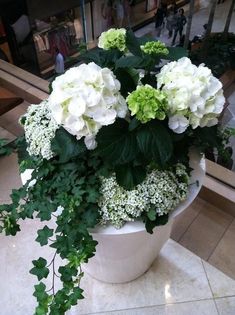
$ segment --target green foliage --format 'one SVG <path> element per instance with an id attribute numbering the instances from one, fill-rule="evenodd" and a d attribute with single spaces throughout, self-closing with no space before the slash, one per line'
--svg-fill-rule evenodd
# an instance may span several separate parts
<path id="1" fill-rule="evenodd" d="M 235 34 L 229 33 L 227 39 L 223 38 L 223 33 L 212 34 L 212 35 L 207 41 L 208 46 L 207 55 L 205 56 L 203 48 L 203 42 L 200 49 L 194 50 L 190 53 L 190 58 L 194 64 L 198 65 L 203 62 L 207 66 L 211 69 L 213 74 L 218 78 L 226 71 L 230 69 L 230 68 L 234 68 L 234 55 L 231 54 L 230 50 L 235 44 Z"/>
<path id="2" fill-rule="evenodd" d="M 80 264 L 87 262 L 94 255 L 97 243 L 89 233 L 89 229 L 95 227 L 100 221 L 98 202 L 100 198 L 100 176 L 108 176 L 115 173 L 118 184 L 127 189 L 131 189 L 143 181 L 149 168 L 166 168 L 170 165 L 179 162 L 188 163 L 187 153 L 190 146 L 195 145 L 199 147 L 204 151 L 212 147 L 223 148 L 224 142 L 223 136 L 218 142 L 218 128 L 197 128 L 194 133 L 190 129 L 182 135 L 175 135 L 167 126 L 167 121 L 154 119 L 143 124 L 133 116 L 125 119 L 118 119 L 112 124 L 101 128 L 96 138 L 97 148 L 93 151 L 88 151 L 84 144 L 84 139 L 78 140 L 61 127 L 57 130 L 51 146 L 55 156 L 49 160 L 37 159 L 28 155 L 24 136 L 13 143 L 12 149 L 17 149 L 20 165 L 20 170 L 33 169 L 32 177 L 23 187 L 12 191 L 10 204 L 0 205 L 0 231 L 8 235 L 15 235 L 20 229 L 19 220 L 38 218 L 42 221 L 48 221 L 54 218 L 55 228 L 49 228 L 49 224 L 38 230 L 36 241 L 42 246 L 49 245 L 55 254 L 49 263 L 41 257 L 33 261 L 33 267 L 29 272 L 36 276 L 39 282 L 35 287 L 34 295 L 37 300 L 36 315 L 64 315 L 78 300 L 83 298 L 83 291 L 80 286 L 80 280 L 83 275 Z M 121 95 L 126 98 L 136 87 L 139 82 L 156 87 L 156 74 L 158 70 L 155 66 L 160 62 L 161 55 L 145 55 L 140 46 L 146 42 L 146 38 L 137 38 L 132 31 L 127 31 L 126 45 L 128 50 L 132 55 L 128 55 L 116 49 L 104 50 L 98 48 L 81 55 L 78 61 L 94 62 L 102 67 L 110 67 L 121 84 Z M 166 224 L 169 215 L 156 216 L 154 208 L 141 215 L 147 230 L 150 234 L 156 226 Z M 175 61 L 185 55 L 185 50 L 178 48 L 169 48 L 169 54 L 165 58 Z M 4 141 L 0 141 L 0 155 L 7 154 L 11 151 Z M 58 255 L 65 263 L 56 270 L 55 260 Z M 51 288 L 41 282 L 51 274 Z M 60 282 L 59 289 L 55 287 L 55 279 L 58 275 Z M 139 77 L 139 71 L 144 68 L 142 80 Z M 28 184 L 31 180 L 35 182 L 32 186 Z"/>
<path id="3" fill-rule="evenodd" d="M 8 143 L 5 139 L 0 139 L 0 157 L 6 155 L 10 155 L 12 153 L 13 149 Z"/>
<path id="4" fill-rule="evenodd" d="M 55 137 L 52 141 L 52 151 L 56 153 L 59 157 L 59 162 L 62 163 L 68 162 L 70 159 L 75 157 L 85 152 L 86 148 L 84 142 L 82 141 L 77 141 L 75 137 L 68 133 L 65 129 L 61 128 L 56 131 L 56 133 Z"/>
<path id="5" fill-rule="evenodd" d="M 49 273 L 49 269 L 45 266 L 47 265 L 47 261 L 43 258 L 41 257 L 37 260 L 33 260 L 33 262 L 32 262 L 34 266 L 30 271 L 30 273 L 36 276 L 38 276 L 37 277 L 39 281 L 44 278 L 48 278 L 47 277 Z"/>
<path id="6" fill-rule="evenodd" d="M 39 242 L 41 246 L 46 245 L 48 244 L 48 240 L 52 235 L 53 237 L 53 229 L 51 229 L 46 226 L 44 226 L 44 228 L 40 230 L 37 231 L 38 237 L 36 239 L 37 242 Z"/>

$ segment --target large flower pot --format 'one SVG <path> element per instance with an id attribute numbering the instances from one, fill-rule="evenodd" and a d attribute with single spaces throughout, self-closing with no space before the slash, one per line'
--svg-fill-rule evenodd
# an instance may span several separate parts
<path id="1" fill-rule="evenodd" d="M 98 241 L 95 256 L 90 259 L 88 263 L 83 265 L 83 270 L 93 277 L 99 280 L 110 283 L 121 283 L 131 281 L 137 278 L 147 271 L 170 236 L 174 217 L 180 213 L 188 207 L 196 197 L 200 190 L 205 173 L 205 161 L 203 157 L 192 151 L 190 158 L 190 165 L 193 169 L 190 180 L 189 192 L 187 199 L 178 206 L 175 210 L 171 212 L 168 224 L 154 228 L 153 235 L 146 232 L 144 224 L 138 221 L 126 223 L 121 229 L 116 229 L 112 226 L 102 227 L 99 226 L 91 231 L 93 238 Z"/>
<path id="2" fill-rule="evenodd" d="M 153 234 L 147 233 L 143 223 L 138 221 L 126 223 L 121 229 L 117 229 L 112 226 L 103 227 L 98 226 L 90 231 L 94 239 L 98 241 L 95 256 L 90 259 L 88 263 L 83 265 L 83 270 L 93 277 L 99 280 L 110 283 L 122 283 L 131 281 L 137 278 L 147 271 L 170 236 L 173 222 L 175 217 L 189 206 L 196 197 L 200 190 L 205 173 L 205 159 L 196 152 L 192 151 L 190 155 L 190 165 L 193 170 L 191 173 L 189 191 L 187 199 L 179 204 L 178 207 L 171 212 L 168 223 L 162 226 L 157 227 L 153 230 Z M 30 178 L 32 170 L 26 170 L 21 176 L 23 184 Z"/>

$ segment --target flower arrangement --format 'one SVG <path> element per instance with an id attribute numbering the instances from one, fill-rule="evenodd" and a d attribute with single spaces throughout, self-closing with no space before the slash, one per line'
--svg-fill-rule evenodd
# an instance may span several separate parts
<path id="1" fill-rule="evenodd" d="M 34 314 L 63 314 L 83 297 L 79 282 L 82 275 L 81 265 L 94 255 L 97 242 L 92 239 L 89 229 L 99 224 L 111 224 L 120 229 L 127 221 L 142 220 L 150 234 L 155 226 L 167 223 L 169 213 L 187 196 L 190 172 L 188 154 L 191 146 L 196 146 L 201 153 L 208 148 L 221 145 L 217 122 L 224 105 L 222 85 L 203 64 L 197 67 L 185 56 L 186 52 L 179 48 L 168 48 L 162 43 L 144 38 L 136 38 L 132 32 L 121 29 L 112 29 L 101 34 L 97 50 L 86 52 L 80 59 L 85 62 L 53 80 L 50 97 L 38 105 L 31 105 L 21 120 L 26 135 L 18 142 L 21 171 L 32 169 L 31 179 L 21 188 L 11 193 L 12 203 L 0 206 L 0 228 L 8 235 L 14 235 L 20 230 L 19 219 L 32 219 L 36 217 L 43 221 L 55 220 L 56 226 L 52 228 L 45 224 L 44 228 L 38 230 L 37 242 L 42 246 L 49 244 L 56 252 L 50 264 L 42 257 L 33 261 L 33 267 L 30 272 L 38 277 L 39 284 L 35 285 L 34 295 L 38 303 Z M 56 270 L 61 282 L 60 288 L 49 290 L 43 281 L 48 275 L 57 255 L 66 262 Z M 169 61 L 160 70 L 156 67 L 163 59 Z M 52 277 L 56 276 L 53 268 Z"/>

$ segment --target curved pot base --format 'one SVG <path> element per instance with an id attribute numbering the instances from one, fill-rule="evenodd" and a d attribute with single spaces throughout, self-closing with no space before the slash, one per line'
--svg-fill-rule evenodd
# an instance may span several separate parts
<path id="1" fill-rule="evenodd" d="M 157 227 L 154 229 L 153 234 L 149 234 L 144 230 L 135 232 L 116 235 L 98 234 L 92 234 L 93 238 L 98 241 L 98 243 L 95 256 L 90 259 L 88 263 L 83 265 L 83 270 L 96 279 L 108 283 L 122 283 L 134 280 L 145 273 L 150 267 L 164 245 L 170 236 L 173 220 L 170 220 L 166 225 Z"/>

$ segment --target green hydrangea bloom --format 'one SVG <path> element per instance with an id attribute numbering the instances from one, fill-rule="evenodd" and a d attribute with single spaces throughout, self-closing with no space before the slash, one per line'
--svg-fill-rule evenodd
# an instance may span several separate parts
<path id="1" fill-rule="evenodd" d="M 165 95 L 162 91 L 156 89 L 149 85 L 143 86 L 138 86 L 136 90 L 129 94 L 127 98 L 127 102 L 132 116 L 135 115 L 137 119 L 144 123 L 156 118 L 160 120 L 165 119 L 166 115 L 167 103 L 167 99 Z"/>
<path id="2" fill-rule="evenodd" d="M 121 51 L 125 51 L 126 49 L 126 30 L 123 28 L 118 29 L 112 28 L 107 31 L 102 33 L 100 37 L 99 38 L 98 47 L 105 49 L 103 50 L 115 49 L 115 48 Z"/>
<path id="3" fill-rule="evenodd" d="M 159 41 L 148 41 L 150 42 L 146 42 L 145 45 L 142 45 L 141 48 L 142 51 L 147 54 L 162 54 L 167 55 L 169 53 L 168 49 L 167 49 L 165 44 Z"/>

